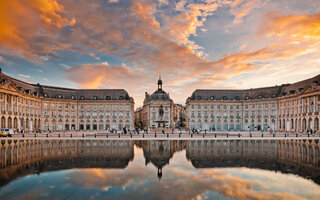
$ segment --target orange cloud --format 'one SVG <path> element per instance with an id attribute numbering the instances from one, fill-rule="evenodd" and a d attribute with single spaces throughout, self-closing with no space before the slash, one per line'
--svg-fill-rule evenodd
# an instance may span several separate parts
<path id="1" fill-rule="evenodd" d="M 305 15 L 284 15 L 280 12 L 271 12 L 267 14 L 260 31 L 259 30 L 259 35 L 265 35 L 269 37 L 280 37 L 289 38 L 296 41 L 303 40 L 320 40 L 320 14 L 316 13 L 317 14 Z"/>
<path id="2" fill-rule="evenodd" d="M 258 8 L 262 6 L 262 1 L 260 0 L 247 0 L 249 1 L 241 0 L 235 0 L 231 5 L 232 8 L 231 13 L 235 16 L 234 23 L 241 23 L 243 18 L 249 14 L 253 9 Z"/>
<path id="3" fill-rule="evenodd" d="M 0 44 L 9 48 L 15 50 L 19 52 L 30 59 L 34 59 L 34 55 L 32 55 L 32 48 L 29 42 L 35 35 L 40 35 L 42 30 L 46 30 L 46 34 L 49 34 L 57 28 L 67 25 L 72 25 L 75 23 L 75 19 L 68 19 L 61 14 L 64 12 L 62 5 L 55 0 L 49 0 L 45 1 L 37 0 L 14 0 L 12 1 L 0 1 Z"/>

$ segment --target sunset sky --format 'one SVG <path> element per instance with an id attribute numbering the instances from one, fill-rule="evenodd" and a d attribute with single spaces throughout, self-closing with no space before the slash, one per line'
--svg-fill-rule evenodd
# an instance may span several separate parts
<path id="1" fill-rule="evenodd" d="M 146 91 L 152 94 L 156 89 L 156 83 L 160 73 L 164 83 L 163 89 L 169 93 L 175 103 L 185 103 L 186 99 L 196 89 L 253 88 L 290 83 L 313 77 L 320 73 L 320 0 L 200 0 L 196 1 L 178 0 L 66 0 L 0 0 L 0 66 L 4 73 L 25 81 L 47 85 L 76 88 L 124 88 L 135 100 L 136 106 L 141 106 Z"/>

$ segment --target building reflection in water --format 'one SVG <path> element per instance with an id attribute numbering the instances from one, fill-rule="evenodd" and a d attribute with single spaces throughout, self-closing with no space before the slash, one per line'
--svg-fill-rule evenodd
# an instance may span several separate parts
<path id="1" fill-rule="evenodd" d="M 185 150 L 187 158 L 195 168 L 238 167 L 259 168 L 296 174 L 305 177 L 310 178 L 319 184 L 320 182 L 320 173 L 319 140 L 300 140 L 296 139 L 288 140 L 210 140 L 176 141 L 149 141 L 107 140 L 43 140 L 29 139 L 27 140 L 1 140 L 0 147 L 0 186 L 4 185 L 18 177 L 40 172 L 77 168 L 117 168 L 121 169 L 125 168 L 134 157 L 134 145 L 143 149 L 143 153 L 146 165 L 152 163 L 157 169 L 158 178 L 161 179 L 163 168 L 168 165 L 175 152 Z"/>

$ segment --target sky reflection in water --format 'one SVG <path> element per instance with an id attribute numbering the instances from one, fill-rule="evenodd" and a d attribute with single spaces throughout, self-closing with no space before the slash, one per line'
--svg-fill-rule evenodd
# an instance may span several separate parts
<path id="1" fill-rule="evenodd" d="M 206 168 L 196 169 L 191 162 L 186 156 L 186 150 L 175 152 L 172 156 L 168 165 L 163 166 L 162 171 L 155 166 L 153 162 L 165 162 L 163 157 L 159 157 L 156 161 L 149 157 L 149 163 L 144 150 L 136 145 L 134 147 L 134 159 L 123 169 L 83 168 L 78 168 L 28 175 L 12 182 L 0 188 L 0 199 L 113 199 L 263 199 L 320 199 L 320 186 L 312 181 L 293 174 L 283 174 L 283 173 L 259 169 L 251 169 L 244 167 Z"/>

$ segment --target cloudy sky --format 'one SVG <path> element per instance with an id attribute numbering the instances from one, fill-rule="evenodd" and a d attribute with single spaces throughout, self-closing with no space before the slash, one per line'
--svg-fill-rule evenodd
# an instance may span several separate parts
<path id="1" fill-rule="evenodd" d="M 164 88 L 176 103 L 184 103 L 186 99 L 196 89 L 248 88 L 268 86 L 294 82 L 315 76 L 320 73 L 320 0 L 175 0 L 64 0 L 11 0 L 0 2 L 0 65 L 4 73 L 29 82 L 73 88 L 125 88 L 135 100 L 136 106 L 142 105 L 145 91 L 152 93 L 156 88 L 156 82 L 160 73 L 164 83 Z"/>

